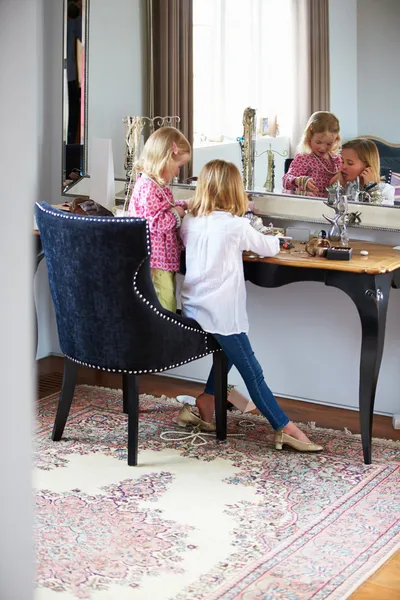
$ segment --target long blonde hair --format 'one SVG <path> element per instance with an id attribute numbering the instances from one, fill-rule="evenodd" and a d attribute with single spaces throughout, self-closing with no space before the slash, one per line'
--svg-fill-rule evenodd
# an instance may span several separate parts
<path id="1" fill-rule="evenodd" d="M 333 113 L 325 111 L 318 111 L 311 115 L 308 121 L 297 149 L 298 153 L 310 153 L 312 152 L 310 144 L 312 136 L 317 133 L 329 133 L 337 135 L 336 141 L 332 148 L 332 152 L 336 152 L 339 150 L 341 141 L 340 134 L 340 126 L 339 121 Z"/>
<path id="2" fill-rule="evenodd" d="M 164 126 L 160 128 L 150 135 L 146 142 L 141 155 L 135 166 L 137 170 L 146 174 L 162 186 L 170 182 L 162 178 L 162 175 L 165 170 L 172 173 L 174 169 L 174 163 L 178 162 L 185 154 L 191 155 L 191 149 L 190 144 L 186 137 L 176 128 Z"/>
<path id="3" fill-rule="evenodd" d="M 378 149 L 375 143 L 371 140 L 363 138 L 355 138 L 344 143 L 341 149 L 351 149 L 355 151 L 360 161 L 366 164 L 366 166 L 372 168 L 374 176 L 374 181 L 379 182 L 381 178 L 380 175 L 380 159 Z"/>
<path id="4" fill-rule="evenodd" d="M 244 188 L 242 179 L 239 171 L 233 163 L 218 159 L 209 162 L 203 167 L 198 178 L 195 194 L 190 204 L 191 213 L 195 216 L 205 216 L 216 210 L 228 212 L 236 216 L 243 216 L 248 209 L 248 199 Z"/>

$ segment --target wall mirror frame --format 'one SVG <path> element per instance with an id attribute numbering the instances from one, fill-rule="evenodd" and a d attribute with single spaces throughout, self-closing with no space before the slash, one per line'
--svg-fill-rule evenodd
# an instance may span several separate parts
<path id="1" fill-rule="evenodd" d="M 63 64 L 64 74 L 63 143 L 62 194 L 68 196 L 90 196 L 90 179 L 88 167 L 90 161 L 89 148 L 90 142 L 89 135 L 95 135 L 96 131 L 91 130 L 87 124 L 91 123 L 93 102 L 89 102 L 89 98 L 93 99 L 103 91 L 94 87 L 91 75 L 94 48 L 89 48 L 89 43 L 98 33 L 93 29 L 99 26 L 99 8 L 88 0 L 81 0 L 82 10 L 83 88 L 81 88 L 80 113 L 83 117 L 80 129 L 79 140 L 82 147 L 79 174 L 76 180 L 65 184 L 67 174 L 68 108 L 67 45 L 68 0 L 64 0 L 64 60 Z M 317 215 L 330 212 L 323 204 L 323 198 L 308 197 L 261 190 L 258 184 L 255 189 L 247 190 L 255 198 L 258 212 L 272 218 L 291 220 L 301 220 L 323 224 L 323 219 Z M 400 213 L 393 207 L 376 207 L 360 204 L 355 207 L 365 213 L 359 228 L 373 228 L 400 231 Z M 116 168 L 115 187 L 117 201 L 123 201 L 125 180 L 123 170 Z M 122 117 L 131 114 L 145 114 L 145 100 L 139 110 L 125 110 L 114 127 L 119 133 L 122 142 L 124 135 Z M 268 155 L 264 152 L 262 168 L 256 162 L 255 173 L 262 171 L 264 181 L 266 177 Z M 174 190 L 186 194 L 193 191 L 193 186 L 174 184 Z M 136 0 L 136 5 L 142 14 L 146 14 L 146 0 Z M 143 59 L 143 71 L 140 78 L 143 86 L 146 78 L 144 71 L 152 67 Z M 285 158 L 285 147 L 277 145 L 275 149 Z M 223 146 L 214 146 L 218 156 L 221 150 L 223 159 Z M 280 165 L 275 174 L 276 181 L 282 174 Z M 112 39 L 114 45 L 118 45 L 120 39 L 114 35 Z M 103 105 L 104 118 L 107 119 L 107 105 Z M 279 142 L 278 137 L 270 140 L 274 145 Z M 335 70 L 330 83 L 338 78 Z M 236 151 L 240 161 L 240 150 L 238 145 Z M 122 89 L 120 85 L 116 85 L 117 92 Z M 118 165 L 122 162 L 119 156 Z M 350 0 L 356 4 L 357 0 Z M 121 55 L 125 55 L 122 48 Z"/>
<path id="2" fill-rule="evenodd" d="M 79 0 L 73 3 L 68 0 L 63 0 L 63 59 L 62 64 L 63 76 L 62 143 L 61 191 L 63 195 L 68 195 L 70 189 L 78 182 L 88 175 L 88 116 L 89 46 L 89 24 L 90 0 Z"/>

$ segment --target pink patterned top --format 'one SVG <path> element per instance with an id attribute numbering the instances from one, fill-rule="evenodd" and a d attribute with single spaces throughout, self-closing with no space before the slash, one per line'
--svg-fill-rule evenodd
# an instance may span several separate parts
<path id="1" fill-rule="evenodd" d="M 141 175 L 136 181 L 128 209 L 128 215 L 147 219 L 149 225 L 151 246 L 150 267 L 167 271 L 178 272 L 180 267 L 180 257 L 182 246 L 178 232 L 178 223 L 175 215 L 171 209 L 176 205 L 185 206 L 185 201 L 174 200 L 171 190 L 167 187 L 160 188 L 154 181 L 145 175 Z"/>
<path id="2" fill-rule="evenodd" d="M 317 157 L 313 154 L 301 153 L 296 155 L 290 166 L 289 170 L 283 177 L 283 185 L 284 191 L 289 191 L 295 194 L 298 190 L 295 181 L 297 177 L 305 176 L 312 177 L 319 191 L 318 194 L 322 197 L 327 197 L 328 193 L 326 189 L 334 175 L 335 172 L 339 171 L 342 165 L 342 159 L 340 155 L 331 155 L 326 159 Z"/>

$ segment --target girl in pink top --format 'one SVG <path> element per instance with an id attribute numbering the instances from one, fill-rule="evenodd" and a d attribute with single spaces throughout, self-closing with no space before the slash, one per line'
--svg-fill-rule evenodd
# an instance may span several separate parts
<path id="1" fill-rule="evenodd" d="M 135 184 L 128 210 L 128 215 L 147 219 L 149 225 L 151 246 L 150 268 L 152 280 L 159 300 L 162 306 L 168 310 L 176 313 L 175 277 L 180 265 L 181 244 L 178 232 L 187 207 L 184 201 L 174 200 L 172 193 L 168 185 L 174 177 L 178 176 L 180 168 L 190 160 L 191 154 L 190 144 L 184 135 L 174 127 L 161 127 L 148 138 L 136 167 L 141 173 Z"/>
<path id="2" fill-rule="evenodd" d="M 340 145 L 340 131 L 339 122 L 335 115 L 329 112 L 320 111 L 312 114 L 307 124 L 298 148 L 298 152 L 292 162 L 288 171 L 283 178 L 283 188 L 285 192 L 310 196 L 327 197 L 328 193 L 326 188 L 334 183 L 339 179 L 342 160 L 338 152 Z"/>

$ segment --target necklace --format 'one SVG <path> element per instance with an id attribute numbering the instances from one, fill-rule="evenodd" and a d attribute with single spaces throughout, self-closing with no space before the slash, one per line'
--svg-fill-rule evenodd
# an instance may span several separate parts
<path id="1" fill-rule="evenodd" d="M 142 177 L 146 177 L 145 178 L 150 180 L 160 189 L 163 194 L 165 198 L 171 206 L 175 206 L 175 202 L 173 201 L 172 203 L 171 201 L 165 192 L 165 191 L 158 183 L 158 182 L 148 175 L 146 173 L 142 172 Z"/>
<path id="2" fill-rule="evenodd" d="M 328 173 L 333 175 L 337 174 L 339 170 L 337 169 L 334 171 L 329 170 L 327 167 L 318 156 L 314 153 L 313 154 L 314 156 L 317 160 L 323 167 Z M 330 154 L 329 153 L 329 158 L 332 158 Z"/>

